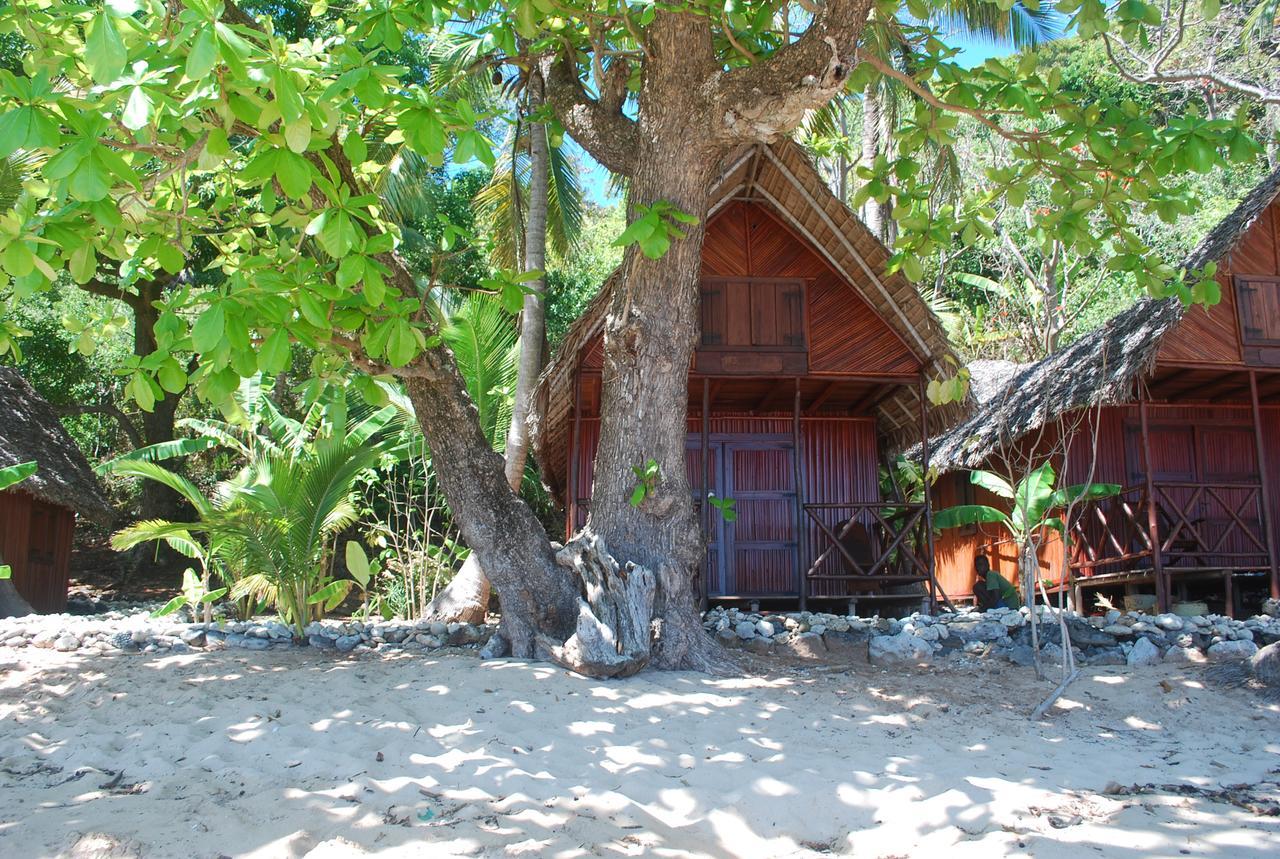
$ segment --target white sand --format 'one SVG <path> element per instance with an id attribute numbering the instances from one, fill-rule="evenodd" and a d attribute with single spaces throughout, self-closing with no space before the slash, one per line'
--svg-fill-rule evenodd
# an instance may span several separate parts
<path id="1" fill-rule="evenodd" d="M 1280 780 L 1280 713 L 1244 693 L 1204 689 L 1195 670 L 1089 670 L 1045 723 L 1030 724 L 1024 716 L 1048 689 L 1019 667 L 886 674 L 864 666 L 850 674 L 796 669 L 775 663 L 767 677 L 721 680 L 686 674 L 649 674 L 623 682 L 588 681 L 544 665 L 399 655 L 328 659 L 315 652 L 85 658 L 29 649 L 0 655 L 0 856 L 548 856 L 808 856 L 831 852 L 856 856 L 1280 856 L 1280 822 L 1227 804 L 1176 796 L 1105 797 L 1098 794 L 1108 782 L 1219 785 Z"/>

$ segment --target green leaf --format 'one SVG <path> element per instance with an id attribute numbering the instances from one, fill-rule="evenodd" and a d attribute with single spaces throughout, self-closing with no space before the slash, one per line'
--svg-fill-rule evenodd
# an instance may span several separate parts
<path id="1" fill-rule="evenodd" d="M 972 484 L 1000 497 L 1012 500 L 1015 496 L 1014 488 L 1004 479 L 990 472 L 984 471 L 972 471 L 969 479 Z"/>
<path id="2" fill-rule="evenodd" d="M 37 464 L 34 460 L 12 466 L 0 468 L 0 490 L 6 489 L 28 478 L 37 471 Z"/>
<path id="3" fill-rule="evenodd" d="M 100 12 L 93 19 L 87 32 L 85 59 L 94 80 L 100 84 L 107 84 L 116 80 L 123 73 L 128 57 L 123 41 L 113 19 L 104 12 Z"/>
<path id="4" fill-rule="evenodd" d="M 363 588 L 367 587 L 372 576 L 372 572 L 367 555 L 361 545 L 355 541 L 348 541 L 345 550 L 345 558 L 348 571 Z"/>
<path id="5" fill-rule="evenodd" d="M 1219 14 L 1221 6 L 1220 0 L 1201 0 L 1201 7 L 1203 16 L 1206 21 L 1215 19 Z"/>
<path id="6" fill-rule="evenodd" d="M 275 160 L 275 175 L 285 193 L 295 200 L 303 198 L 310 190 L 312 183 L 312 168 L 308 160 L 294 151 L 280 151 Z"/>
<path id="7" fill-rule="evenodd" d="M 994 508 L 984 505 L 958 505 L 938 511 L 934 517 L 934 527 L 944 529 L 986 523 L 1006 523 L 1008 518 L 1004 513 Z"/>
<path id="8" fill-rule="evenodd" d="M 136 131 L 143 129 L 149 124 L 152 115 L 153 101 L 151 97 L 143 87 L 136 86 L 132 88 L 121 118 L 122 123 L 131 130 Z"/>
<path id="9" fill-rule="evenodd" d="M 310 595 L 307 600 L 308 605 L 324 604 L 325 611 L 331 611 L 339 605 L 346 597 L 352 585 L 351 580 L 339 580 L 332 582 Z"/>
<path id="10" fill-rule="evenodd" d="M 152 613 L 152 618 L 160 618 L 172 614 L 187 605 L 190 601 L 186 595 L 179 595 L 174 597 L 161 608 Z"/>
<path id="11" fill-rule="evenodd" d="M 636 485 L 629 499 L 630 506 L 638 507 L 643 501 L 647 492 L 647 487 L 642 483 Z"/>
<path id="12" fill-rule="evenodd" d="M 7 580 L 11 578 L 12 574 L 12 568 L 8 565 L 0 565 L 0 580 Z"/>
<path id="13" fill-rule="evenodd" d="M 221 303 L 214 303 L 203 312 L 196 322 L 192 329 L 192 341 L 195 351 L 203 353 L 212 351 L 222 343 L 226 330 L 225 312 Z"/>
<path id="14" fill-rule="evenodd" d="M 212 30 L 202 27 L 193 41 L 189 51 L 185 68 L 185 73 L 188 78 L 194 81 L 202 80 L 210 74 L 213 69 L 217 59 L 217 48 Z"/>
<path id="15" fill-rule="evenodd" d="M 274 376 L 288 369 L 291 357 L 289 338 L 287 332 L 283 329 L 278 329 L 263 341 L 258 354 L 258 368 L 265 374 Z"/>

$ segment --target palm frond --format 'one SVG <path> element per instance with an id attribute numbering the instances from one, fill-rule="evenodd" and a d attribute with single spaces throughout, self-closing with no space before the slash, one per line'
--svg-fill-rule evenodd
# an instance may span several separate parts
<path id="1" fill-rule="evenodd" d="M 97 465 L 93 470 L 100 475 L 106 475 L 114 472 L 120 463 L 130 461 L 141 461 L 156 462 L 189 455 L 209 449 L 221 443 L 221 439 L 208 434 L 192 438 L 183 438 L 142 447 Z"/>
<path id="2" fill-rule="evenodd" d="M 518 366 L 518 333 L 512 319 L 492 296 L 472 294 L 464 303 L 462 308 L 441 332 L 453 353 L 479 413 L 481 427 L 497 449 L 503 443 L 510 418 L 510 400 L 514 388 Z"/>
<path id="3" fill-rule="evenodd" d="M 126 460 L 117 463 L 112 472 L 123 476 L 145 478 L 161 484 L 171 489 L 180 495 L 197 510 L 202 517 L 213 512 L 213 507 L 196 486 L 189 480 L 153 462 L 142 460 Z"/>

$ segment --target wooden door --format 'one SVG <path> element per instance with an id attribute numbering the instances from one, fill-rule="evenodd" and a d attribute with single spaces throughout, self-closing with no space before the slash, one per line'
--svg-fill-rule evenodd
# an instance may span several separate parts
<path id="1" fill-rule="evenodd" d="M 739 596 L 789 596 L 797 593 L 797 552 L 794 469 L 792 443 L 783 441 L 744 440 L 724 442 L 722 449 L 722 484 L 726 496 L 735 499 L 736 521 L 722 524 L 726 582 L 729 593 Z"/>
<path id="2" fill-rule="evenodd" d="M 1220 425 L 1199 427 L 1199 466 L 1200 480 L 1214 488 L 1202 494 L 1199 507 L 1200 531 L 1209 546 L 1219 546 L 1219 551 L 1231 555 L 1265 553 L 1265 538 L 1261 524 L 1259 490 L 1229 488 L 1236 484 L 1257 484 L 1259 479 L 1255 437 L 1252 426 L 1236 425 Z M 1237 563 L 1232 558 L 1214 559 L 1228 566 Z"/>

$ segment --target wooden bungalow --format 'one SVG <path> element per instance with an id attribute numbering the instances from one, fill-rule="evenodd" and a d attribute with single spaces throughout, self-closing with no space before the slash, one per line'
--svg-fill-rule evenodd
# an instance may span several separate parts
<path id="1" fill-rule="evenodd" d="M 1280 597 L 1280 523 L 1275 516 L 1280 509 L 1280 173 L 1277 169 L 1211 231 L 1183 265 L 1194 270 L 1216 260 L 1222 299 L 1216 306 L 1183 308 L 1177 300 L 1145 300 L 1051 357 L 1026 367 L 988 365 L 978 368 L 980 405 L 969 418 L 934 440 L 933 464 L 949 474 L 935 488 L 937 508 L 976 500 L 965 469 L 984 468 L 998 472 L 1011 461 L 1034 461 L 1036 451 L 1066 450 L 1066 483 L 1105 482 L 1123 486 L 1120 496 L 1082 506 L 1065 556 L 1060 542 L 1045 546 L 1040 566 L 1055 588 L 1070 588 L 1078 607 L 1093 609 L 1088 592 L 1100 590 L 1112 597 L 1142 593 L 1153 595 L 1162 611 L 1181 600 L 1205 600 L 1218 612 L 1255 611 L 1261 597 Z M 938 579 L 955 595 L 970 594 L 976 555 L 987 554 L 993 565 L 1012 575 L 1016 561 L 1006 536 L 990 526 L 944 532 L 937 543 Z"/>
<path id="2" fill-rule="evenodd" d="M 110 524 L 113 514 L 87 461 L 64 429 L 54 409 L 36 393 L 15 368 L 0 366 L 0 468 L 35 460 L 38 471 L 20 484 L 0 493 L 0 559 L 12 568 L 12 582 L 18 592 L 39 613 L 59 612 L 66 608 L 69 563 L 77 514 L 103 524 Z"/>
<path id="3" fill-rule="evenodd" d="M 702 259 L 702 333 L 688 376 L 688 473 L 709 545 L 701 584 L 704 601 L 746 600 L 801 607 L 815 600 L 915 603 L 933 598 L 928 502 L 909 504 L 881 491 L 881 468 L 889 450 L 914 443 L 958 417 L 958 408 L 928 410 L 922 393 L 926 379 L 940 375 L 951 354 L 943 329 L 910 283 L 885 269 L 889 253 L 848 208 L 835 198 L 797 145 L 788 142 L 745 148 L 727 161 L 713 192 Z M 599 427 L 603 358 L 602 326 L 616 274 L 571 329 L 540 381 L 533 414 L 534 448 L 546 484 L 564 505 L 566 536 L 586 523 Z M 702 500 L 711 494 L 736 501 L 736 521 L 728 522 Z"/>

